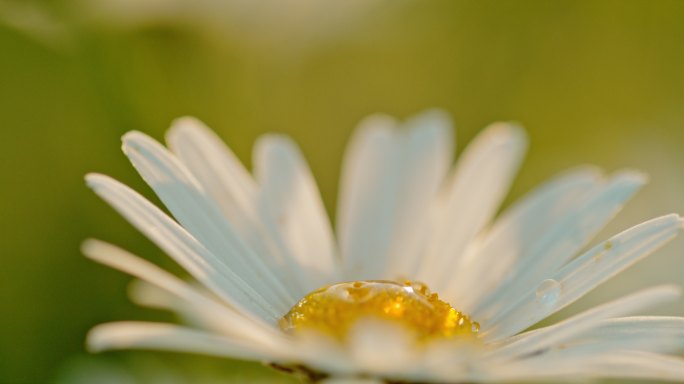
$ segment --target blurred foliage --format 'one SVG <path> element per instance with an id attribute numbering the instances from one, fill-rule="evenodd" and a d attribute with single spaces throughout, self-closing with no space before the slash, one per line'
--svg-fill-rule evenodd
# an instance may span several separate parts
<path id="1" fill-rule="evenodd" d="M 230 361 L 223 359 L 158 352 L 115 352 L 105 358 L 97 356 L 85 356 L 79 355 L 68 359 L 57 372 L 56 384 L 135 384 L 139 383 L 152 384 L 176 384 L 197 383 L 208 384 L 243 383 L 247 382 L 257 384 L 288 384 L 298 382 L 289 375 L 263 368 L 260 364 Z"/>
<path id="2" fill-rule="evenodd" d="M 605 233 L 609 234 L 656 215 L 677 211 L 684 213 L 684 59 L 684 1 L 634 1 L 381 1 L 336 22 L 331 31 L 319 19 L 326 9 L 282 23 L 289 10 L 250 9 L 248 20 L 220 17 L 227 9 L 211 13 L 214 18 L 185 20 L 181 11 L 170 17 L 140 17 L 127 21 L 86 12 L 79 1 L 0 1 L 0 138 L 0 169 L 4 182 L 0 194 L 0 258 L 0 382 L 45 382 L 61 375 L 75 381 L 73 357 L 82 354 L 85 332 L 99 322 L 127 319 L 170 319 L 169 315 L 132 306 L 124 295 L 129 278 L 85 260 L 78 252 L 82 239 L 93 236 L 120 244 L 177 273 L 179 269 L 82 185 L 82 176 L 91 170 L 110 174 L 156 200 L 119 152 L 119 136 L 134 128 L 160 138 L 171 120 L 182 115 L 195 115 L 214 128 L 248 165 L 252 142 L 263 132 L 278 130 L 296 138 L 310 162 L 330 213 L 334 213 L 338 172 L 344 145 L 355 124 L 368 113 L 383 112 L 405 117 L 435 105 L 450 111 L 456 122 L 459 149 L 483 126 L 495 120 L 517 120 L 527 128 L 532 141 L 531 152 L 510 196 L 517 197 L 553 173 L 577 163 L 593 163 L 610 170 L 629 165 L 652 174 L 652 183 Z M 229 373 L 224 382 L 267 379 L 269 372 L 254 365 L 178 355 L 131 352 L 89 357 L 108 367 L 136 369 L 135 356 L 163 356 L 155 364 L 183 371 L 187 382 L 197 382 L 191 368 L 199 363 L 203 372 Z M 579 308 L 655 282 L 682 282 L 683 243 L 679 241 L 574 306 Z M 662 312 L 684 314 L 684 305 Z M 273 22 L 259 19 L 266 11 Z M 299 28 L 317 19 L 315 27 Z"/>

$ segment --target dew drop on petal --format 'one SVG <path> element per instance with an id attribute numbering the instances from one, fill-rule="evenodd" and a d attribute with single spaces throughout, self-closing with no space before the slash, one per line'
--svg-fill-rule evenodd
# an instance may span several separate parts
<path id="1" fill-rule="evenodd" d="M 539 284 L 536 290 L 536 298 L 544 305 L 550 307 L 555 306 L 560 296 L 561 292 L 561 286 L 559 282 L 553 279 L 546 279 Z"/>

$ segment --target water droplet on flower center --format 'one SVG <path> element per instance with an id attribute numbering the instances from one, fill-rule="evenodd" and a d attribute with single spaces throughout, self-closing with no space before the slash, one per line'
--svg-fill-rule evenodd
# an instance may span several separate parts
<path id="1" fill-rule="evenodd" d="M 538 286 L 536 290 L 536 296 L 540 303 L 547 306 L 555 306 L 560 296 L 561 290 L 561 286 L 559 282 L 552 279 L 548 279 L 541 282 Z"/>
<path id="2" fill-rule="evenodd" d="M 321 288 L 307 295 L 292 307 L 290 311 L 281 318 L 279 325 L 285 332 L 292 333 L 303 330 L 316 330 L 332 336 L 340 340 L 344 339 L 353 325 L 360 319 L 370 317 L 391 321 L 402 325 L 413 331 L 420 340 L 437 338 L 472 337 L 479 332 L 479 324 L 475 322 L 430 291 L 425 284 L 413 282 L 398 283 L 391 281 L 379 281 L 371 280 L 340 283 Z"/>

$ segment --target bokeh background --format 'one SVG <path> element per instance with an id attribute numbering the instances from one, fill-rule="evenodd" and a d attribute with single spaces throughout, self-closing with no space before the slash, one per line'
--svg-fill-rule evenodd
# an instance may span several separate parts
<path id="1" fill-rule="evenodd" d="M 168 353 L 124 352 L 90 356 L 83 350 L 84 335 L 91 326 L 104 321 L 130 319 L 172 319 L 171 315 L 133 306 L 126 298 L 128 277 L 88 261 L 78 253 L 81 240 L 92 236 L 117 243 L 177 273 L 179 269 L 84 186 L 83 175 L 91 170 L 110 174 L 155 199 L 121 154 L 119 137 L 128 130 L 140 130 L 160 139 L 173 118 L 194 114 L 218 131 L 246 164 L 250 164 L 250 147 L 258 135 L 269 130 L 289 134 L 299 142 L 319 182 L 328 211 L 334 215 L 337 181 L 344 145 L 357 121 L 369 113 L 382 112 L 405 117 L 431 107 L 444 108 L 455 118 L 459 148 L 492 120 L 514 120 L 524 124 L 531 138 L 531 150 L 508 202 L 549 176 L 574 164 L 594 163 L 610 171 L 628 166 L 649 172 L 652 181 L 606 230 L 602 237 L 660 214 L 684 210 L 684 2 L 676 0 L 613 1 L 361 0 L 43 0 L 0 0 L 0 371 L 0 382 L 40 382 L 89 383 L 292 382 L 260 365 Z M 684 283 L 684 241 L 680 239 L 565 311 L 575 311 L 648 285 L 664 282 Z M 684 301 L 658 313 L 684 315 Z"/>

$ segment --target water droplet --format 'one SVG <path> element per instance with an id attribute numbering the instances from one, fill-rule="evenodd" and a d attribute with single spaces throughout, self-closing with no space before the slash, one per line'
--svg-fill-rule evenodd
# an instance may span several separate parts
<path id="1" fill-rule="evenodd" d="M 554 306 L 557 302 L 560 296 L 561 292 L 561 286 L 559 282 L 555 280 L 551 279 L 547 279 L 539 284 L 536 290 L 536 296 L 539 302 L 547 306 Z"/>
<path id="2" fill-rule="evenodd" d="M 425 296 L 429 296 L 431 293 L 426 284 L 425 284 L 421 282 L 412 282 L 412 287 L 414 292 L 419 293 Z"/>

